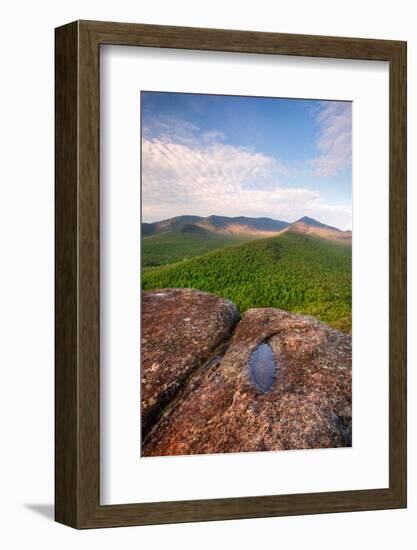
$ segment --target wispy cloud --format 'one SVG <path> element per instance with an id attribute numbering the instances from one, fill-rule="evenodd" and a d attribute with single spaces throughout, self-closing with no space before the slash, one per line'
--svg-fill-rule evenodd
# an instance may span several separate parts
<path id="1" fill-rule="evenodd" d="M 320 152 L 319 156 L 312 161 L 313 171 L 313 175 L 321 177 L 327 177 L 332 176 L 350 165 L 352 156 L 352 104 L 349 102 L 340 102 L 330 101 L 322 103 L 323 107 L 316 116 L 316 122 L 320 128 L 316 144 Z"/>
<path id="2" fill-rule="evenodd" d="M 155 116 L 151 117 L 146 117 L 146 122 L 142 127 L 142 136 L 146 139 L 153 139 L 158 138 L 162 140 L 186 144 L 190 146 L 196 143 L 196 138 L 199 134 L 200 130 L 198 126 L 190 122 L 181 119 L 173 115 L 166 115 L 162 117 Z"/>
<path id="3" fill-rule="evenodd" d="M 142 208 L 144 221 L 153 221 L 187 213 L 204 216 L 215 214 L 230 215 L 265 216 L 292 221 L 304 215 L 310 215 L 330 224 L 348 228 L 351 222 L 350 207 L 326 205 L 318 192 L 302 187 L 297 188 L 285 186 L 279 183 L 280 176 L 288 173 L 288 169 L 275 159 L 260 152 L 224 143 L 225 135 L 198 133 L 198 128 L 176 121 L 174 129 L 170 120 L 157 127 L 153 124 L 152 131 L 143 132 L 142 145 Z"/>
<path id="4" fill-rule="evenodd" d="M 203 132 L 202 137 L 203 140 L 208 143 L 212 143 L 221 142 L 225 141 L 226 137 L 224 133 L 220 131 L 214 130 L 210 131 Z"/>

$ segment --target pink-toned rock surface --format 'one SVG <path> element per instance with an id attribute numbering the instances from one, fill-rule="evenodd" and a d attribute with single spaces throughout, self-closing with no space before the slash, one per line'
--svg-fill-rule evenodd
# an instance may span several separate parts
<path id="1" fill-rule="evenodd" d="M 166 409 L 144 441 L 142 455 L 149 456 L 297 449 L 341 447 L 351 446 L 351 337 L 335 330 L 313 318 L 289 313 L 273 308 L 249 309 L 238 325 L 224 356 L 197 370 L 184 388 Z M 270 389 L 262 391 L 256 386 L 254 376 L 249 366 L 254 364 L 252 352 L 262 343 L 268 343 L 272 352 L 275 372 Z"/>
<path id="2" fill-rule="evenodd" d="M 211 354 L 223 341 L 228 339 L 239 317 L 238 309 L 229 301 L 201 291 L 186 289 L 165 289 L 142 293 L 141 402 L 142 434 L 143 438 L 151 426 L 165 406 L 170 402 L 194 370 L 209 359 Z"/>

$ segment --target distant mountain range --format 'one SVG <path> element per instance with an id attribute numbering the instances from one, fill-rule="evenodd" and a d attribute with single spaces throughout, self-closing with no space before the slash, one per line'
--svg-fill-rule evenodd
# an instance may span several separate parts
<path id="1" fill-rule="evenodd" d="M 343 231 L 337 228 L 322 223 L 312 218 L 305 216 L 292 223 L 263 217 L 253 218 L 241 216 L 237 217 L 230 217 L 213 215 L 206 217 L 202 217 L 190 215 L 185 215 L 151 223 L 142 223 L 142 236 L 148 236 L 174 232 L 188 234 L 203 234 L 208 233 L 222 235 L 246 236 L 253 238 L 270 237 L 287 231 L 297 233 L 315 236 L 330 240 L 351 243 L 352 231 Z"/>

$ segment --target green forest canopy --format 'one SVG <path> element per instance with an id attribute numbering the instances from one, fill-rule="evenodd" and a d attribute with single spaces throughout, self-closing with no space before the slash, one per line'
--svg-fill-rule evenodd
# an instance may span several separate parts
<path id="1" fill-rule="evenodd" d="M 238 307 L 241 313 L 252 307 L 275 307 L 298 313 L 312 315 L 336 328 L 351 333 L 351 246 L 315 237 L 289 232 L 280 235 L 243 244 L 230 246 L 172 264 L 144 269 L 142 273 L 142 290 L 174 287 L 193 288 L 209 292 L 232 300 Z M 144 266 L 149 265 L 145 259 Z"/>

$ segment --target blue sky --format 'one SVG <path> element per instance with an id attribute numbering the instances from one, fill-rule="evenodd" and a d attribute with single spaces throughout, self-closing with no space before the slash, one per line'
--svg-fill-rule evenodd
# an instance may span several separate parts
<path id="1" fill-rule="evenodd" d="M 347 102 L 150 92 L 141 92 L 142 133 L 142 213 L 144 221 L 154 221 L 183 214 L 264 216 L 291 221 L 306 215 L 345 229 L 351 229 L 351 103 Z"/>

